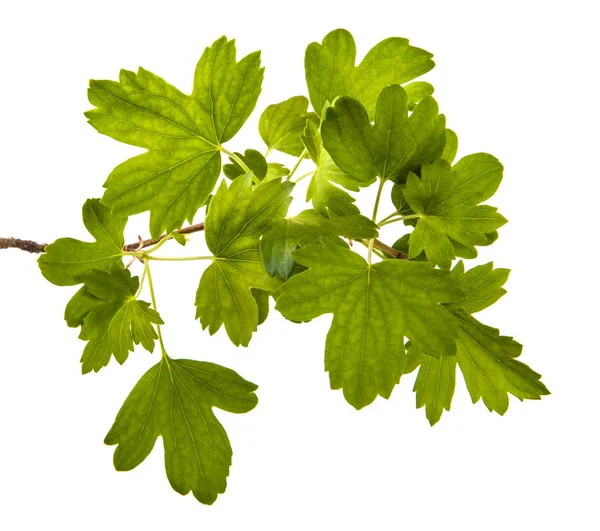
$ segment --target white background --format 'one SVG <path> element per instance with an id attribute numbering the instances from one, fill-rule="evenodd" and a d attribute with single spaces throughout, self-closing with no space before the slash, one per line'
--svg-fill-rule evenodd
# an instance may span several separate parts
<path id="1" fill-rule="evenodd" d="M 431 429 L 411 393 L 415 374 L 405 377 L 388 402 L 381 399 L 358 413 L 345 402 L 340 391 L 331 391 L 323 367 L 323 348 L 330 315 L 298 327 L 273 314 L 246 349 L 232 347 L 222 330 L 211 338 L 194 319 L 193 297 L 204 263 L 162 264 L 154 270 L 167 347 L 171 356 L 220 362 L 260 385 L 260 406 L 245 416 L 216 412 L 229 433 L 235 453 L 227 490 L 211 508 L 173 492 L 165 477 L 160 439 L 150 457 L 133 472 L 116 473 L 112 466 L 113 449 L 102 441 L 128 391 L 158 357 L 138 349 L 122 367 L 113 361 L 98 374 L 80 375 L 79 357 L 84 343 L 63 323 L 62 310 L 75 289 L 52 286 L 39 273 L 34 256 L 14 250 L 0 252 L 0 528 L 8 530 L 192 529 L 219 530 L 393 529 L 458 530 L 600 529 L 598 502 L 600 397 L 599 393 L 598 234 L 598 35 L 592 1 L 456 2 L 393 1 L 339 2 L 176 2 L 2 2 L 0 9 L 0 180 L 0 235 L 48 242 L 65 235 L 88 239 L 79 214 L 84 199 L 102 194 L 102 183 L 113 167 L 140 150 L 97 134 L 84 119 L 88 78 L 116 79 L 119 69 L 143 66 L 189 92 L 196 62 L 205 47 L 223 34 L 238 41 L 238 56 L 260 48 L 267 73 L 256 112 L 229 149 L 263 148 L 255 126 L 266 105 L 306 92 L 303 75 L 304 47 L 339 26 L 353 31 L 360 56 L 386 36 L 403 36 L 435 54 L 436 68 L 424 78 L 434 83 L 439 104 L 460 140 L 459 156 L 478 151 L 492 152 L 505 164 L 505 179 L 492 201 L 509 220 L 496 244 L 480 253 L 477 264 L 494 260 L 497 266 L 512 268 L 507 296 L 480 318 L 526 345 L 521 359 L 538 371 L 553 394 L 539 402 L 513 400 L 505 417 L 488 413 L 482 403 L 472 405 L 463 383 L 458 384 L 451 412 Z M 128 241 L 147 232 L 147 217 L 138 215 L 127 229 Z M 296 210 L 302 209 L 304 188 L 299 188 Z M 383 238 L 391 243 L 397 234 L 386 233 Z"/>

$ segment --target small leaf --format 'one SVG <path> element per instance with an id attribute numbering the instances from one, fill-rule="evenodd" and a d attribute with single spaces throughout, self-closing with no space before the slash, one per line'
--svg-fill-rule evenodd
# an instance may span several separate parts
<path id="1" fill-rule="evenodd" d="M 82 214 L 85 227 L 95 239 L 94 243 L 85 242 L 71 238 L 61 238 L 46 247 L 46 252 L 39 257 L 38 261 L 41 271 L 45 278 L 54 284 L 61 286 L 75 285 L 81 283 L 80 276 L 95 269 L 109 272 L 116 263 L 122 265 L 123 248 L 124 242 L 123 232 L 128 218 L 113 215 L 110 209 L 100 204 L 99 199 L 88 199 L 84 204 Z"/>
<path id="2" fill-rule="evenodd" d="M 138 277 L 131 277 L 129 270 L 115 265 L 109 274 L 98 269 L 81 276 L 85 286 L 71 300 L 67 307 L 66 317 L 70 325 L 81 325 L 80 339 L 88 341 L 81 359 L 83 373 L 98 371 L 109 363 L 112 355 L 121 364 L 125 362 L 130 351 L 134 350 L 134 344 L 141 344 L 148 352 L 153 352 L 157 336 L 152 324 L 164 324 L 157 312 L 149 307 L 149 303 L 136 300 L 135 296 L 139 282 Z"/>
<path id="3" fill-rule="evenodd" d="M 276 150 L 298 157 L 302 152 L 304 148 L 301 138 L 308 120 L 318 125 L 318 118 L 315 113 L 307 111 L 309 101 L 303 96 L 296 96 L 282 102 L 268 106 L 260 117 L 259 124 L 259 132 L 269 151 Z"/>
<path id="4" fill-rule="evenodd" d="M 506 289 L 502 288 L 509 276 L 510 270 L 501 268 L 494 269 L 492 262 L 474 267 L 465 273 L 464 270 L 464 265 L 461 260 L 454 268 L 452 272 L 455 277 L 460 284 L 461 288 L 465 295 L 459 300 L 452 304 L 452 308 L 462 308 L 467 312 L 472 314 L 482 310 L 492 305 L 506 293 Z"/>
<path id="5" fill-rule="evenodd" d="M 349 190 L 359 191 L 361 186 L 369 186 L 374 180 L 362 182 L 341 170 L 333 161 L 330 155 L 323 147 L 321 135 L 316 125 L 309 122 L 302 137 L 303 142 L 310 156 L 317 166 L 307 190 L 306 200 L 311 201 L 315 210 L 324 217 L 328 217 L 332 214 L 338 216 L 346 216 L 360 213 L 359 209 L 354 205 L 355 199 L 344 190 L 336 185 L 340 185 Z"/>
<path id="6" fill-rule="evenodd" d="M 477 172 L 466 171 L 456 172 L 452 171 L 448 162 L 440 160 L 422 166 L 421 179 L 411 172 L 403 192 L 404 197 L 414 212 L 421 215 L 410 238 L 409 258 L 413 258 L 425 250 L 428 260 L 445 268 L 449 268 L 452 260 L 457 256 L 453 241 L 465 246 L 484 245 L 488 241 L 485 234 L 495 230 L 506 223 L 506 219 L 498 213 L 494 207 L 477 205 L 481 201 L 489 197 L 497 185 L 495 181 L 493 185 L 489 185 L 489 174 L 481 175 Z"/>
<path id="7" fill-rule="evenodd" d="M 349 215 L 344 217 L 334 216 L 327 218 L 321 215 L 314 210 L 305 210 L 296 216 L 286 219 L 263 235 L 260 246 L 263 259 L 268 273 L 273 276 L 277 275 L 283 279 L 287 279 L 295 269 L 296 263 L 293 257 L 293 251 L 308 244 L 320 244 L 320 237 L 325 237 L 343 246 L 348 246 L 337 236 L 342 236 L 352 239 L 374 238 L 378 235 L 375 224 L 367 218 L 361 215 Z"/>
<path id="8" fill-rule="evenodd" d="M 420 367 L 414 387 L 416 394 L 417 408 L 426 407 L 426 416 L 432 426 L 439 421 L 444 410 L 450 411 L 451 403 L 455 388 L 456 364 L 457 356 L 444 356 L 436 357 L 419 354 Z"/>

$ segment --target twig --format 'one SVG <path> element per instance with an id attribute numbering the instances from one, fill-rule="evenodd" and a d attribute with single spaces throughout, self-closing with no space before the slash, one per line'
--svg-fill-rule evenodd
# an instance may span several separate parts
<path id="1" fill-rule="evenodd" d="M 15 239 L 15 238 L 10 237 L 8 238 L 0 238 L 0 249 L 15 248 L 32 253 L 41 253 L 45 251 L 46 244 L 42 244 L 34 242 L 30 240 Z"/>
<path id="2" fill-rule="evenodd" d="M 27 240 L 16 239 L 11 237 L 9 238 L 0 238 L 0 249 L 15 248 L 32 253 L 43 253 L 48 244 L 42 244 Z M 123 247 L 123 250 L 129 252 L 157 244 L 165 238 L 167 234 L 164 234 L 157 238 L 138 241 L 137 242 L 128 244 Z M 204 230 L 204 221 L 203 222 L 174 231 L 175 232 L 181 234 L 190 234 Z"/>

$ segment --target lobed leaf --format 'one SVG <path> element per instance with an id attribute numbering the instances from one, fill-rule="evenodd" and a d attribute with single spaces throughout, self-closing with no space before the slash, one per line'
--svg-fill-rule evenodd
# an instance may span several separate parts
<path id="1" fill-rule="evenodd" d="M 373 116 L 376 99 L 382 90 L 389 85 L 406 83 L 427 72 L 433 68 L 432 54 L 410 45 L 407 39 L 396 37 L 389 38 L 379 43 L 369 51 L 359 65 L 355 67 L 356 57 L 356 46 L 352 36 L 347 30 L 337 29 L 326 35 L 321 44 L 314 42 L 307 47 L 305 58 L 305 71 L 310 101 L 317 115 L 321 116 L 327 104 L 332 104 L 339 96 L 349 96 L 358 100 L 366 107 L 369 116 Z"/>
<path id="2" fill-rule="evenodd" d="M 259 401 L 254 393 L 258 386 L 245 380 L 232 370 L 212 363 L 182 359 L 176 360 L 164 355 L 160 362 L 144 374 L 126 399 L 105 439 L 106 445 L 118 445 L 114 454 L 115 470 L 124 471 L 135 469 L 150 454 L 158 437 L 163 438 L 166 471 L 169 482 L 175 491 L 184 495 L 192 491 L 195 498 L 203 504 L 212 504 L 220 493 L 224 492 L 231 462 L 232 452 L 227 434 L 212 411 L 214 407 L 233 413 L 244 413 L 253 409 Z"/>
<path id="3" fill-rule="evenodd" d="M 87 341 L 81 360 L 83 373 L 98 371 L 109 363 L 112 356 L 121 364 L 125 362 L 130 351 L 134 351 L 134 344 L 141 344 L 148 352 L 153 352 L 157 336 L 153 324 L 164 324 L 158 313 L 149 307 L 149 303 L 136 300 L 136 294 L 139 284 L 139 278 L 131 276 L 128 269 L 114 265 L 110 273 L 98 270 L 94 270 L 81 276 L 84 285 L 69 302 L 65 311 L 65 318 L 70 327 L 81 326 L 80 339 Z"/>
<path id="4" fill-rule="evenodd" d="M 252 174 L 234 180 L 229 188 L 223 181 L 212 201 L 205 223 L 205 234 L 208 247 L 214 255 L 213 262 L 202 275 L 196 297 L 196 318 L 200 320 L 203 329 L 208 328 L 210 335 L 216 333 L 223 324 L 233 344 L 247 346 L 258 325 L 259 315 L 257 303 L 252 295 L 251 287 L 275 292 L 280 282 L 268 275 L 260 254 L 259 245 L 260 236 L 284 219 L 290 200 L 289 196 L 293 185 L 276 179 L 264 182 L 252 189 Z"/>
<path id="5" fill-rule="evenodd" d="M 81 283 L 81 276 L 95 269 L 107 272 L 111 270 L 115 264 L 122 266 L 123 247 L 124 243 L 123 231 L 127 222 L 127 218 L 114 215 L 109 208 L 102 205 L 98 199 L 88 199 L 84 204 L 82 211 L 84 225 L 91 235 L 95 238 L 95 242 L 85 242 L 71 238 L 61 238 L 46 247 L 45 252 L 38 259 L 39 266 L 44 277 L 54 284 L 61 286 L 75 285 Z"/>
<path id="6" fill-rule="evenodd" d="M 150 229 L 153 237 L 180 228 L 186 219 L 191 222 L 198 209 L 205 204 L 217 181 L 221 166 L 220 146 L 238 131 L 252 111 L 260 92 L 263 75 L 258 51 L 236 62 L 235 42 L 222 37 L 203 53 L 196 68 L 193 93 L 187 96 L 161 78 L 141 67 L 137 73 L 122 70 L 118 81 L 90 81 L 89 100 L 97 108 L 86 113 L 90 123 L 100 132 L 123 142 L 144 148 L 149 152 L 131 158 L 117 167 L 109 176 L 104 185 L 106 190 L 101 202 L 113 209 L 116 215 L 131 215 L 150 210 Z"/>
<path id="7" fill-rule="evenodd" d="M 310 244 L 319 244 L 322 236 L 337 244 L 347 247 L 345 243 L 337 237 L 342 236 L 352 239 L 375 238 L 378 234 L 376 226 L 372 221 L 361 215 L 353 214 L 342 217 L 337 216 L 325 217 L 314 210 L 306 210 L 295 216 L 287 218 L 264 234 L 260 244 L 261 254 L 267 270 L 271 276 L 278 276 L 284 280 L 290 277 L 296 266 L 292 253 L 298 248 Z"/>
<path id="8" fill-rule="evenodd" d="M 326 313 L 334 313 L 333 322 L 327 337 L 325 353 L 325 366 L 330 375 L 331 389 L 343 389 L 346 400 L 358 409 L 370 404 L 378 395 L 388 398 L 406 367 L 405 338 L 409 338 L 421 351 L 435 355 L 451 355 L 455 353 L 456 326 L 449 312 L 440 304 L 455 301 L 461 295 L 448 272 L 434 269 L 430 264 L 395 260 L 390 260 L 370 265 L 359 255 L 323 239 L 321 245 L 308 245 L 294 252 L 294 259 L 308 270 L 292 277 L 281 288 L 276 307 L 286 318 L 296 321 L 309 320 Z"/>
<path id="9" fill-rule="evenodd" d="M 370 181 L 376 176 L 396 182 L 404 182 L 409 172 L 418 170 L 423 163 L 432 161 L 442 155 L 446 141 L 445 117 L 439 114 L 437 103 L 430 97 L 424 97 L 409 116 L 407 94 L 398 84 L 383 88 L 377 99 L 374 124 L 372 126 L 367 110 L 359 101 L 349 97 L 339 98 L 333 107 L 328 108 L 322 127 L 323 145 L 334 161 L 340 168 L 360 181 Z"/>
<path id="10" fill-rule="evenodd" d="M 449 268 L 452 260 L 456 257 L 454 242 L 466 247 L 487 244 L 487 233 L 494 231 L 508 221 L 492 207 L 477 204 L 492 195 L 499 182 L 496 162 L 493 170 L 486 170 L 483 174 L 469 169 L 458 172 L 452 171 L 448 162 L 440 159 L 432 163 L 422 164 L 421 179 L 411 172 L 402 194 L 413 212 L 421 215 L 410 238 L 409 258 L 417 257 L 422 251 L 426 253 L 428 260 L 445 268 Z"/>

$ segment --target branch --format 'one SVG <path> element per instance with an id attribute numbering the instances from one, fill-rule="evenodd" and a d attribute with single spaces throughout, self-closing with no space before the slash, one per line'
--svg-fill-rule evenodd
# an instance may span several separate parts
<path id="1" fill-rule="evenodd" d="M 377 239 L 374 239 L 373 246 L 376 248 L 397 259 L 408 260 L 408 254 L 397 250 L 391 247 Z"/>
<path id="2" fill-rule="evenodd" d="M 167 234 L 163 234 L 163 235 L 157 238 L 153 239 L 141 240 L 137 242 L 128 244 L 123 247 L 123 250 L 127 252 L 131 252 L 154 245 L 166 238 Z M 191 234 L 196 232 L 203 231 L 205 226 L 204 222 L 202 222 L 197 224 L 186 227 L 173 231 L 173 232 L 181 234 Z"/>
<path id="3" fill-rule="evenodd" d="M 9 238 L 0 238 L 0 249 L 15 248 L 32 253 L 43 253 L 48 244 L 42 244 L 27 240 L 16 239 L 11 237 Z M 129 252 L 157 244 L 168 235 L 164 234 L 161 236 L 154 239 L 141 240 L 134 243 L 126 244 L 123 248 L 123 250 Z M 205 230 L 204 229 L 204 222 L 193 225 L 174 231 L 175 232 L 181 234 L 189 234 Z"/>
<path id="4" fill-rule="evenodd" d="M 42 244 L 27 240 L 16 239 L 12 238 L 0 238 L 0 249 L 15 248 L 32 253 L 44 253 L 47 244 Z M 123 247 L 123 251 L 130 252 L 155 245 L 164 239 L 167 235 L 165 234 L 157 238 L 143 240 L 133 243 L 127 244 Z M 408 260 L 408 255 L 389 246 L 377 239 L 374 239 L 374 247 L 397 259 Z M 197 232 L 203 231 L 205 226 L 204 221 L 175 231 L 174 232 L 181 234 L 191 234 Z"/>
<path id="5" fill-rule="evenodd" d="M 15 238 L 10 237 L 8 238 L 0 238 L 0 249 L 15 248 L 32 253 L 41 253 L 45 251 L 46 244 L 42 244 L 34 242 L 30 240 L 15 239 Z"/>

